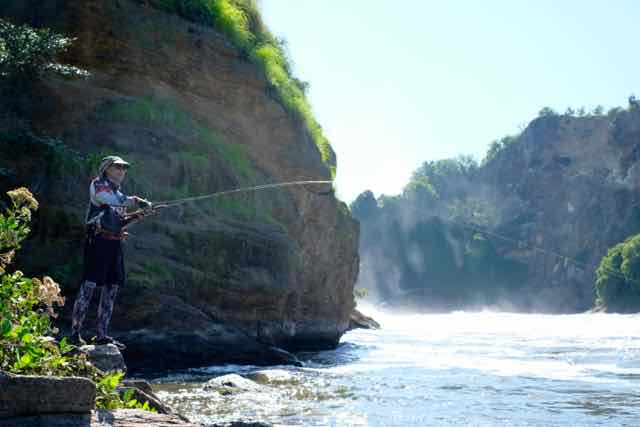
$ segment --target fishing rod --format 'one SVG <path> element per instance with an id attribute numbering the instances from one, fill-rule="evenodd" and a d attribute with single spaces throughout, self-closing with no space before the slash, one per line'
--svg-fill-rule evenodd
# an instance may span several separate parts
<path id="1" fill-rule="evenodd" d="M 298 186 L 316 184 L 333 184 L 332 180 L 304 180 L 302 181 L 295 181 L 265 184 L 249 187 L 245 187 L 221 191 L 197 196 L 151 203 L 146 207 L 140 210 L 125 215 L 125 222 L 127 226 L 131 225 L 144 217 L 144 216 L 156 213 L 157 210 L 179 206 L 188 203 L 233 194 L 254 191 L 258 191 L 271 188 L 276 188 L 290 186 Z M 325 196 L 333 193 L 333 189 L 328 191 L 317 193 L 318 195 Z M 126 207 L 123 205 L 119 205 L 115 207 Z"/>
<path id="2" fill-rule="evenodd" d="M 259 185 L 251 187 L 246 187 L 222 191 L 199 196 L 190 197 L 174 200 L 157 202 L 152 205 L 164 207 L 163 208 L 176 206 L 191 202 L 237 193 L 253 191 L 257 191 L 270 188 L 276 188 L 280 187 L 291 186 L 315 184 L 328 184 L 333 183 L 333 181 L 327 180 L 309 180 L 305 181 L 297 181 L 277 183 Z M 327 195 L 332 192 L 327 192 L 325 193 L 320 193 L 320 195 Z"/>

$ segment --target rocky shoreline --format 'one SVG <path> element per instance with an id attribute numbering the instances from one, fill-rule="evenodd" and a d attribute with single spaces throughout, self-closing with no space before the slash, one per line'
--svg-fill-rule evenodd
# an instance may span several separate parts
<path id="1" fill-rule="evenodd" d="M 139 402 L 146 402 L 153 412 L 140 409 L 119 409 L 109 410 L 96 408 L 96 384 L 87 378 L 79 377 L 64 377 L 15 375 L 0 371 L 0 425 L 20 427 L 33 426 L 58 426 L 62 427 L 99 426 L 181 426 L 188 427 L 200 425 L 177 413 L 156 396 L 149 382 L 139 379 L 122 381 L 116 390 L 121 396 L 130 389 L 131 397 Z M 88 345 L 79 348 L 97 368 L 106 371 L 120 370 L 127 371 L 122 354 L 113 344 L 99 346 Z M 264 426 L 268 424 L 235 422 L 227 425 L 240 426 Z"/>
<path id="2" fill-rule="evenodd" d="M 21 375 L 16 375 L 0 371 L 0 425 L 20 427 L 33 426 L 75 427 L 96 426 L 173 426 L 188 427 L 205 425 L 193 422 L 170 407 L 155 394 L 150 383 L 143 379 L 126 379 L 121 381 L 116 390 L 121 396 L 128 390 L 131 398 L 141 403 L 147 402 L 149 408 L 155 412 L 139 409 L 117 409 L 109 410 L 96 408 L 96 384 L 87 378 Z M 128 372 L 123 355 L 114 344 L 106 345 L 85 345 L 73 351 L 77 353 L 84 353 L 92 365 L 104 372 Z M 236 374 L 230 374 L 212 378 L 207 382 L 205 389 L 214 389 L 223 395 L 230 395 L 240 391 L 255 390 L 261 388 L 261 378 L 244 377 Z M 351 329 L 360 328 L 377 329 L 381 326 L 373 319 L 354 309 L 351 319 Z M 263 427 L 271 425 L 260 422 L 235 421 L 230 423 L 216 424 L 208 424 L 204 427 Z M 272 351 L 276 353 L 281 352 L 281 364 L 303 366 L 296 356 L 283 350 L 273 347 Z"/>

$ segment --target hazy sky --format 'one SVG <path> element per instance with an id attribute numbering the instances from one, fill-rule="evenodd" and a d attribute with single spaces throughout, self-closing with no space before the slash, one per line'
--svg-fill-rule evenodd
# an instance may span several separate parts
<path id="1" fill-rule="evenodd" d="M 310 82 L 310 102 L 338 157 L 338 196 L 349 203 L 362 191 L 369 189 L 377 195 L 400 193 L 412 171 L 424 162 L 469 153 L 480 160 L 493 139 L 518 132 L 545 105 L 563 112 L 567 107 L 626 106 L 628 94 L 640 95 L 640 0 L 586 1 L 548 0 L 522 1 L 334 0 L 261 0 L 265 21 L 274 34 L 287 40 L 296 76 Z"/>

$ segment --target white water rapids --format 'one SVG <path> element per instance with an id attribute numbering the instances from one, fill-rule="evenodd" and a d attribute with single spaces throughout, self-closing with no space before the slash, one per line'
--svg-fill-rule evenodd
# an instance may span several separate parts
<path id="1" fill-rule="evenodd" d="M 433 425 L 508 426 L 640 426 L 640 315 L 593 314 L 557 315 L 498 313 L 492 312 L 408 315 L 391 315 L 364 309 L 382 324 L 382 330 L 356 330 L 346 334 L 337 350 L 300 355 L 306 367 L 281 367 L 269 368 L 232 366 L 203 368 L 163 378 L 154 385 L 161 397 L 193 419 L 208 423 L 242 419 L 257 420 L 285 426 L 429 426 Z M 205 391 L 202 386 L 208 378 L 230 372 L 244 374 L 263 372 L 268 379 L 261 390 L 224 396 L 215 391 Z"/>

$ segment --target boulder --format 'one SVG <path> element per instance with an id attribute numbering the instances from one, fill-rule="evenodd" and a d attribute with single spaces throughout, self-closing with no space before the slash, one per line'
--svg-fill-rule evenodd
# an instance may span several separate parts
<path id="1" fill-rule="evenodd" d="M 154 413 L 137 409 L 119 409 L 114 411 L 98 410 L 93 413 L 91 421 L 91 426 L 102 426 L 104 425 L 117 427 L 120 426 L 135 427 L 139 426 L 170 427 L 201 427 L 201 424 L 193 423 L 183 417 L 171 414 Z"/>
<path id="2" fill-rule="evenodd" d="M 106 345 L 87 345 L 79 347 L 79 351 L 86 354 L 89 361 L 97 368 L 105 372 L 114 371 L 119 370 L 126 373 L 127 369 L 123 356 L 117 347 L 111 343 Z"/>
<path id="3" fill-rule="evenodd" d="M 0 375 L 0 419 L 25 415 L 34 416 L 41 414 L 87 414 L 95 407 L 96 389 L 95 384 L 87 378 L 71 377 L 60 378 L 56 377 L 11 375 Z"/>
<path id="4" fill-rule="evenodd" d="M 207 382 L 204 387 L 205 390 L 216 390 L 223 394 L 227 394 L 250 391 L 258 392 L 264 389 L 262 386 L 253 381 L 236 374 L 230 374 L 217 377 L 212 379 Z"/>
<path id="5" fill-rule="evenodd" d="M 234 422 L 218 424 L 210 424 L 205 427 L 271 427 L 274 425 L 260 422 L 250 422 L 238 421 L 234 421 Z"/>
<path id="6" fill-rule="evenodd" d="M 372 318 L 363 314 L 359 310 L 355 309 L 351 313 L 350 319 L 350 323 L 349 330 L 360 328 L 365 329 L 380 329 L 381 327 L 379 323 Z"/>
<path id="7" fill-rule="evenodd" d="M 118 387 L 117 391 L 120 393 L 121 397 L 131 389 L 132 391 L 131 399 L 135 399 L 137 401 L 142 404 L 148 402 L 149 407 L 155 409 L 158 413 L 165 414 L 174 414 L 182 417 L 174 412 L 170 407 L 165 404 L 152 392 L 146 392 L 138 388 L 134 387 Z"/>
<path id="8" fill-rule="evenodd" d="M 142 391 L 147 394 L 153 394 L 153 390 L 151 385 L 148 381 L 139 379 L 125 379 L 120 382 L 120 386 L 125 387 L 131 387 L 136 388 Z"/>

